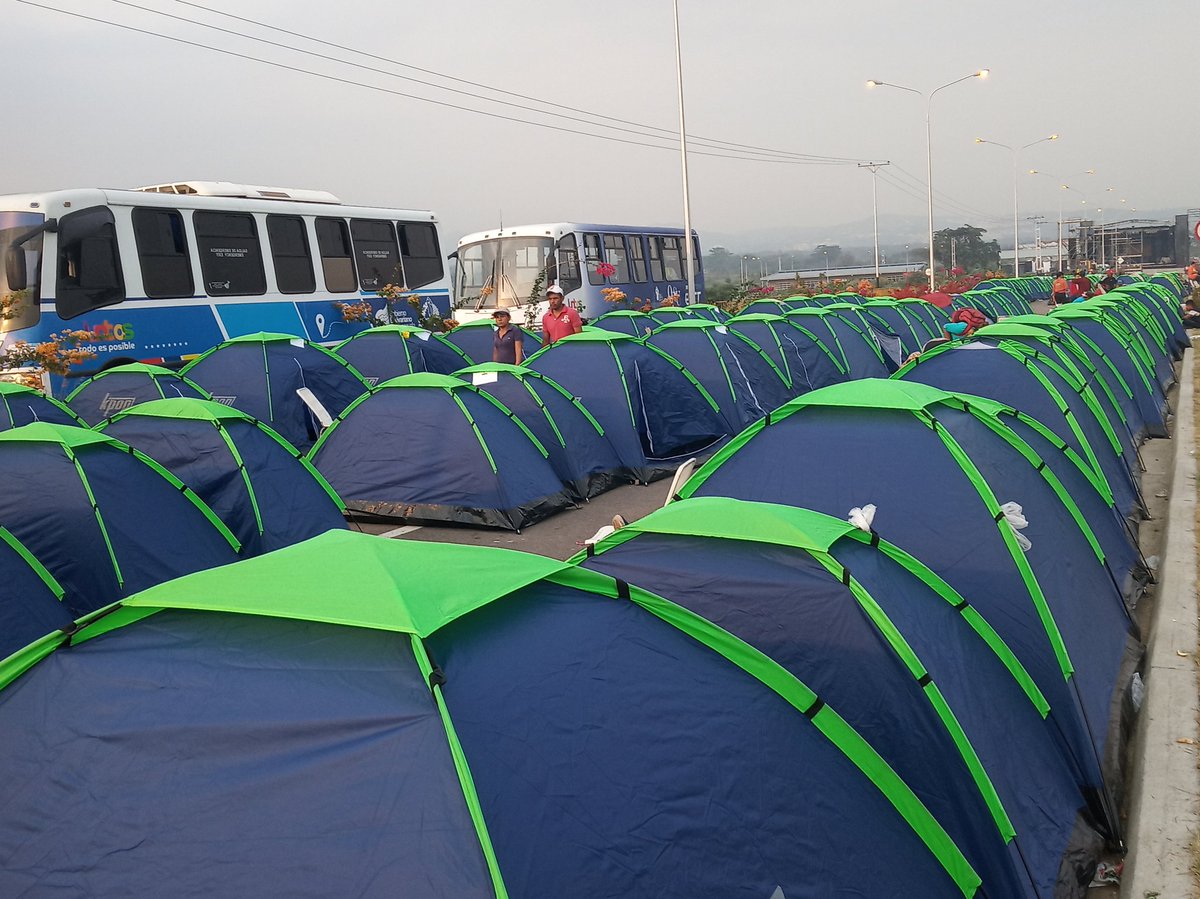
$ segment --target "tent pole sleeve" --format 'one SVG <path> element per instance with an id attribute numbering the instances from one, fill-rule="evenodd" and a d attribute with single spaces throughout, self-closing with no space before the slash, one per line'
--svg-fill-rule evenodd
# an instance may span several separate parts
<path id="1" fill-rule="evenodd" d="M 74 466 L 92 509 L 103 539 L 119 585 L 124 589 L 124 579 L 111 540 L 88 479 L 77 457 L 71 449 L 64 445 L 63 449 Z"/>
<path id="2" fill-rule="evenodd" d="M 1010 526 L 1002 518 L 995 523 L 1002 539 L 1017 567 L 1052 647 L 1065 680 L 1072 680 L 1073 666 L 1059 628 L 1042 590 L 1014 536 Z M 977 491 L 991 516 L 1002 515 L 999 503 L 985 479 L 954 438 L 936 420 L 929 418 L 929 424 L 939 436 Z"/>
<path id="3" fill-rule="evenodd" d="M 255 491 L 243 460 L 234 442 L 220 422 L 214 422 L 219 435 L 229 451 L 237 466 L 248 495 L 255 518 L 258 533 L 260 537 L 264 532 L 261 514 Z"/>
<path id="4" fill-rule="evenodd" d="M 6 544 L 18 554 L 38 576 L 46 586 L 61 601 L 66 592 L 50 571 L 25 547 L 23 543 L 5 527 L 0 526 L 0 543 Z"/>
<path id="5" fill-rule="evenodd" d="M 464 751 L 458 738 L 440 687 L 437 683 L 431 683 L 430 690 L 444 727 L 450 751 L 466 805 L 477 835 L 482 853 L 489 871 L 496 899 L 509 899 L 494 851 L 477 793 Z M 420 670 L 428 683 L 433 672 L 433 667 L 420 636 L 410 633 L 412 649 Z"/>

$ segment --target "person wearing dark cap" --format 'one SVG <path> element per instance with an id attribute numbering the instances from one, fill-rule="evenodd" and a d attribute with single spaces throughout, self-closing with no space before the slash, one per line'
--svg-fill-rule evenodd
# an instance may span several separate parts
<path id="1" fill-rule="evenodd" d="M 492 317 L 495 324 L 492 362 L 519 365 L 523 363 L 523 336 L 521 330 L 511 325 L 511 314 L 507 308 L 499 308 L 493 312 Z"/>

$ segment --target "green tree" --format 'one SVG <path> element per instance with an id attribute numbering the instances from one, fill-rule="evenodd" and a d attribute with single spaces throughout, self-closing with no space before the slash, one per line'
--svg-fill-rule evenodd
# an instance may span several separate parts
<path id="1" fill-rule="evenodd" d="M 987 233 L 985 229 L 964 224 L 958 228 L 947 228 L 934 232 L 934 257 L 939 266 L 949 269 L 954 265 L 968 272 L 981 272 L 995 269 L 999 266 L 1000 250 L 998 242 L 994 240 L 985 241 L 983 235 Z"/>

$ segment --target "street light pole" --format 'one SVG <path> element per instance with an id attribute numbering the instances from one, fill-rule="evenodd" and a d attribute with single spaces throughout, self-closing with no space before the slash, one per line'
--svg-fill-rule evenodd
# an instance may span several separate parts
<path id="1" fill-rule="evenodd" d="M 682 72 L 678 4 L 678 0 L 673 0 L 676 56 L 677 70 L 681 161 L 683 196 L 687 276 L 687 297 L 685 305 L 690 305 L 696 302 L 695 289 L 695 268 L 694 247 L 690 217 L 690 198 L 689 189 L 683 77 Z"/>
<path id="2" fill-rule="evenodd" d="M 1013 198 L 1014 259 L 1014 277 L 1019 277 L 1020 256 L 1019 237 L 1018 182 L 1018 160 L 1020 152 L 1043 142 L 1058 140 L 1059 134 L 1053 134 L 1018 147 L 976 137 L 975 144 L 988 144 L 1001 147 L 1010 151 L 1012 156 Z"/>
<path id="3" fill-rule="evenodd" d="M 875 283 L 876 288 L 880 286 L 880 257 L 877 200 L 877 173 L 879 168 L 890 164 L 890 160 L 876 163 L 860 163 L 857 167 L 869 169 L 872 175 L 872 196 L 874 243 Z"/>
<path id="4" fill-rule="evenodd" d="M 1075 190 L 1063 182 L 1064 178 L 1035 169 L 1030 169 L 1027 174 L 1034 175 L 1039 175 L 1050 178 L 1059 184 L 1058 201 L 1058 240 L 1059 244 L 1058 261 L 1058 271 L 1063 271 L 1063 255 L 1062 248 L 1064 219 L 1063 214 L 1063 196 L 1062 191 Z M 1073 177 L 1077 175 L 1092 175 L 1096 174 L 1096 169 L 1089 169 L 1082 172 L 1072 173 L 1066 177 Z"/>
<path id="5" fill-rule="evenodd" d="M 884 86 L 917 94 L 925 99 L 926 160 L 927 164 L 927 194 L 929 265 L 929 289 L 932 293 L 935 288 L 935 265 L 933 231 L 934 226 L 933 207 L 931 129 L 931 106 L 933 97 L 940 91 L 973 78 L 987 78 L 991 70 L 985 68 L 935 88 L 927 95 L 922 91 L 873 79 L 866 82 L 869 88 Z"/>

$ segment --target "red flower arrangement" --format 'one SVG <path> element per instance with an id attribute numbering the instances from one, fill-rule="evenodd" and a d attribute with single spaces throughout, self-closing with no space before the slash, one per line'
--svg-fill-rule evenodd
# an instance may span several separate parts
<path id="1" fill-rule="evenodd" d="M 596 273 L 603 277 L 610 277 L 615 274 L 616 270 L 615 266 L 606 262 L 602 262 L 596 265 Z"/>

